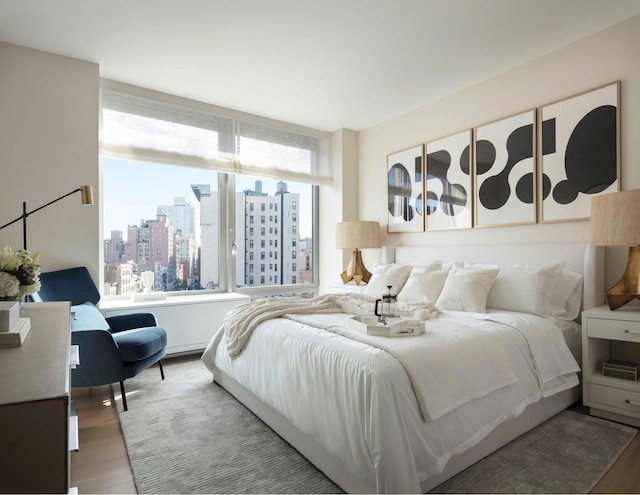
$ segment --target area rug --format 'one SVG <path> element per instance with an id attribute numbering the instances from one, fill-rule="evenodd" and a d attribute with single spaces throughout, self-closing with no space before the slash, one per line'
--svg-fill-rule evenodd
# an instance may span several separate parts
<path id="1" fill-rule="evenodd" d="M 129 411 L 123 413 L 118 386 L 114 386 L 114 394 L 138 493 L 343 493 L 341 489 L 223 389 L 213 382 L 211 375 L 197 358 L 167 359 L 164 364 L 166 379 L 162 382 L 158 368 L 152 368 L 126 382 Z M 636 434 L 637 429 L 571 411 L 564 411 L 432 491 L 442 493 L 588 493 L 612 465 Z"/>
<path id="2" fill-rule="evenodd" d="M 509 493 L 518 494 L 541 493 L 551 494 L 564 493 L 589 493 L 609 469 L 637 434 L 638 429 L 573 411 L 565 410 L 467 469 L 447 482 L 434 489 L 432 493 Z"/>

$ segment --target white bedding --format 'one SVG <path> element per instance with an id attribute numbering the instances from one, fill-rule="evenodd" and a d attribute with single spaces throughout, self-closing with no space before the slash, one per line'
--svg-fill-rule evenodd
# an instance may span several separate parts
<path id="1" fill-rule="evenodd" d="M 313 436 L 330 452 L 343 462 L 354 478 L 361 480 L 372 492 L 419 493 L 422 480 L 441 472 L 450 457 L 476 444 L 502 422 L 519 414 L 528 405 L 546 396 L 577 385 L 579 367 L 565 344 L 561 330 L 549 320 L 536 316 L 501 311 L 482 315 L 448 312 L 428 321 L 425 335 L 384 340 L 376 346 L 346 336 L 355 331 L 339 324 L 351 314 L 295 315 L 267 320 L 258 325 L 240 354 L 232 358 L 228 353 L 223 329 L 217 332 L 201 358 L 212 373 L 216 366 L 281 414 L 302 431 Z M 465 333 L 479 336 L 486 345 L 473 350 L 459 338 Z M 491 359 L 500 357 L 488 380 L 478 371 L 486 368 L 487 353 Z M 493 383 L 479 394 L 477 387 L 468 387 L 475 382 Z M 416 386 L 418 373 L 425 373 L 429 380 Z M 409 346 L 413 351 L 403 358 L 400 349 Z"/>

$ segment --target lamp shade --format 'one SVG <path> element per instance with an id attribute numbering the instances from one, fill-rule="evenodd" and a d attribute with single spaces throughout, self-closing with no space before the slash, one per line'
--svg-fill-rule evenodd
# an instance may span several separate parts
<path id="1" fill-rule="evenodd" d="M 83 205 L 92 205 L 94 204 L 93 195 L 93 190 L 91 185 L 82 185 L 84 186 L 80 186 L 81 196 L 81 200 Z"/>
<path id="2" fill-rule="evenodd" d="M 640 244 L 640 190 L 623 191 L 604 195 L 599 195 L 592 198 L 591 209 L 590 244 L 597 246 L 631 246 Z"/>
<path id="3" fill-rule="evenodd" d="M 371 221 L 349 221 L 347 222 L 340 222 L 336 224 L 336 249 L 356 249 L 381 248 L 380 231 L 379 222 Z"/>

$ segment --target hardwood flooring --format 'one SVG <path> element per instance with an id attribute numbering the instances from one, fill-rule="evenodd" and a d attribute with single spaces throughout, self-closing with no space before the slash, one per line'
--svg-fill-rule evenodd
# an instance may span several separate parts
<path id="1" fill-rule="evenodd" d="M 80 450 L 72 453 L 71 466 L 71 484 L 78 488 L 79 494 L 92 493 L 137 494 L 116 407 L 123 407 L 119 401 L 115 406 L 110 385 L 90 388 L 73 388 L 72 396 L 76 403 L 79 421 Z M 631 443 L 607 473 L 594 488 L 591 493 L 640 493 L 640 434 Z M 185 359 L 197 359 L 197 356 L 164 360 L 167 366 Z M 587 409 L 579 404 L 570 409 L 587 414 Z"/>
<path id="2" fill-rule="evenodd" d="M 79 450 L 71 453 L 71 487 L 77 487 L 79 494 L 91 493 L 132 494 L 137 493 L 125 443 L 110 385 L 97 387 L 72 389 L 72 397 L 75 402 L 79 425 Z M 122 407 L 120 402 L 116 407 Z"/>

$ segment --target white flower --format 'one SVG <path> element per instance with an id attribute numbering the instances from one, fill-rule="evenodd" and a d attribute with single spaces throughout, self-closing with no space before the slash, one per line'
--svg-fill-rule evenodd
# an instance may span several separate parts
<path id="1" fill-rule="evenodd" d="M 14 276 L 6 272 L 0 271 L 0 297 L 3 298 L 10 297 L 14 297 L 18 295 L 20 287 L 18 279 Z"/>
<path id="2" fill-rule="evenodd" d="M 32 255 L 29 251 L 22 249 L 14 251 L 10 247 L 6 247 L 0 253 L 0 298 L 15 298 L 19 295 L 26 295 L 36 293 L 40 288 L 40 282 L 39 277 L 41 270 L 41 266 L 39 263 L 39 254 Z"/>
<path id="3" fill-rule="evenodd" d="M 5 252 L 0 254 L 0 270 L 7 271 L 15 271 L 21 266 L 22 262 L 21 258 L 15 254 L 11 252 L 7 252 L 7 248 L 5 248 Z"/>

